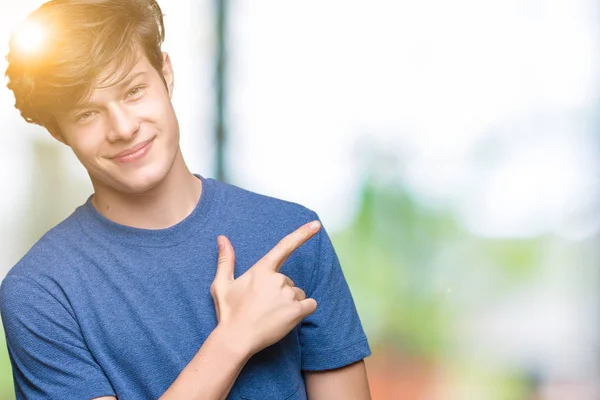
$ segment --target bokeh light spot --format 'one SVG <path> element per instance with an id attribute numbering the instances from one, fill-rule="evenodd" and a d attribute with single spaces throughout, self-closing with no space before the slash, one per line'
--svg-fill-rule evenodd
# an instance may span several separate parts
<path id="1" fill-rule="evenodd" d="M 33 55 L 39 53 L 43 48 L 47 35 L 47 33 L 43 25 L 38 22 L 32 21 L 27 21 L 16 30 L 14 36 L 14 44 L 18 49 L 18 51 Z"/>

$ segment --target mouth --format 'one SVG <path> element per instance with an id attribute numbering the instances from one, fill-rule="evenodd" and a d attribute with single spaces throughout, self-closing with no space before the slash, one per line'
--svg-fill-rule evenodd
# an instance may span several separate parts
<path id="1" fill-rule="evenodd" d="M 150 149 L 154 139 L 155 138 L 142 142 L 118 154 L 111 158 L 116 161 L 124 163 L 129 162 L 136 161 L 140 159 L 146 155 Z"/>

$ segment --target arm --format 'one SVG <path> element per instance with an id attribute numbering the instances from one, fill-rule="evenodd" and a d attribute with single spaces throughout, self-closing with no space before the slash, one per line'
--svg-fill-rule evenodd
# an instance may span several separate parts
<path id="1" fill-rule="evenodd" d="M 0 302 L 15 381 L 16 398 L 21 399 L 79 399 L 116 400 L 115 392 L 107 378 L 78 334 L 78 326 L 76 322 L 59 302 L 40 286 L 27 279 L 16 277 L 9 277 L 4 280 L 0 294 Z M 176 399 L 222 399 L 226 397 L 239 373 L 249 357 L 251 349 L 241 339 L 246 332 L 228 328 L 222 324 L 211 333 L 195 356 L 183 370 L 180 375 L 162 397 L 163 400 Z"/>
<path id="2" fill-rule="evenodd" d="M 212 334 L 199 352 L 161 399 L 189 395 L 193 389 L 198 392 L 203 390 L 197 382 L 197 388 L 191 388 L 188 384 L 198 381 L 197 376 L 202 376 L 204 382 L 212 382 L 219 392 L 229 391 L 243 365 L 239 363 L 239 357 L 233 352 L 230 358 L 223 358 L 224 353 L 219 351 L 217 347 L 219 339 L 215 338 L 215 345 L 210 348 L 209 341 L 213 336 Z M 338 369 L 323 371 L 305 371 L 305 378 L 308 400 L 371 400 L 364 360 Z M 116 400 L 116 397 L 102 397 L 94 400 Z"/>
<path id="3" fill-rule="evenodd" d="M 349 289 L 331 241 L 325 230 L 319 232 L 315 264 L 311 284 L 306 294 L 318 301 L 320 307 L 304 320 L 301 327 L 302 365 L 309 400 L 338 399 L 368 400 L 370 397 L 365 365 L 363 359 L 371 353 Z"/>
<path id="4" fill-rule="evenodd" d="M 312 299 L 307 299 L 303 291 L 293 286 L 293 282 L 278 272 L 283 263 L 294 250 L 315 234 L 320 226 L 312 227 L 305 225 L 286 237 L 262 259 L 238 279 L 234 279 L 234 252 L 230 242 L 224 237 L 219 237 L 219 258 L 216 276 L 211 289 L 219 322 L 217 328 L 211 333 L 198 352 L 159 400 L 225 399 L 244 365 L 253 354 L 278 341 L 289 332 L 304 318 L 316 310 L 316 302 Z M 116 397 L 100 397 L 95 400 L 110 400 Z"/>
<path id="5" fill-rule="evenodd" d="M 308 399 L 311 400 L 369 400 L 371 399 L 364 360 L 338 369 L 322 371 L 305 371 L 305 377 Z"/>
<path id="6" fill-rule="evenodd" d="M 216 328 L 208 337 L 198 352 L 159 400 L 182 399 L 224 399 L 229 392 L 239 373 L 249 358 L 248 356 L 224 330 Z M 94 400 L 116 400 L 116 397 L 109 396 L 97 398 Z"/>
<path id="7" fill-rule="evenodd" d="M 178 377 L 159 400 L 204 399 L 225 399 L 241 370 L 251 355 L 239 345 L 239 338 L 235 338 L 223 328 L 217 327 L 208 337 L 194 357 L 182 371 Z M 112 396 L 95 398 L 94 400 L 118 400 Z"/>
<path id="8" fill-rule="evenodd" d="M 240 341 L 223 328 L 217 327 L 209 336 L 191 361 L 182 371 L 178 377 L 165 393 L 161 396 L 159 400 L 194 399 L 225 399 L 241 370 L 252 354 L 239 345 Z"/>

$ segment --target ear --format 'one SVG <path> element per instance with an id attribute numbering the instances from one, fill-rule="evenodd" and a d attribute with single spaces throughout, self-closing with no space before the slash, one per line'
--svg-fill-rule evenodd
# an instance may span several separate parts
<path id="1" fill-rule="evenodd" d="M 174 73 L 171 61 L 167 52 L 163 52 L 163 64 L 162 73 L 165 80 L 170 98 L 172 98 L 174 85 Z"/>

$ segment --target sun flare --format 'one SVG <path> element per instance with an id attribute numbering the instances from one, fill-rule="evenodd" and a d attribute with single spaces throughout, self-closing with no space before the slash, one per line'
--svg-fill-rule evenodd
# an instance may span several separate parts
<path id="1" fill-rule="evenodd" d="M 31 21 L 27 21 L 20 26 L 14 33 L 14 45 L 21 51 L 33 55 L 38 53 L 43 49 L 47 33 L 43 25 L 38 22 Z"/>

